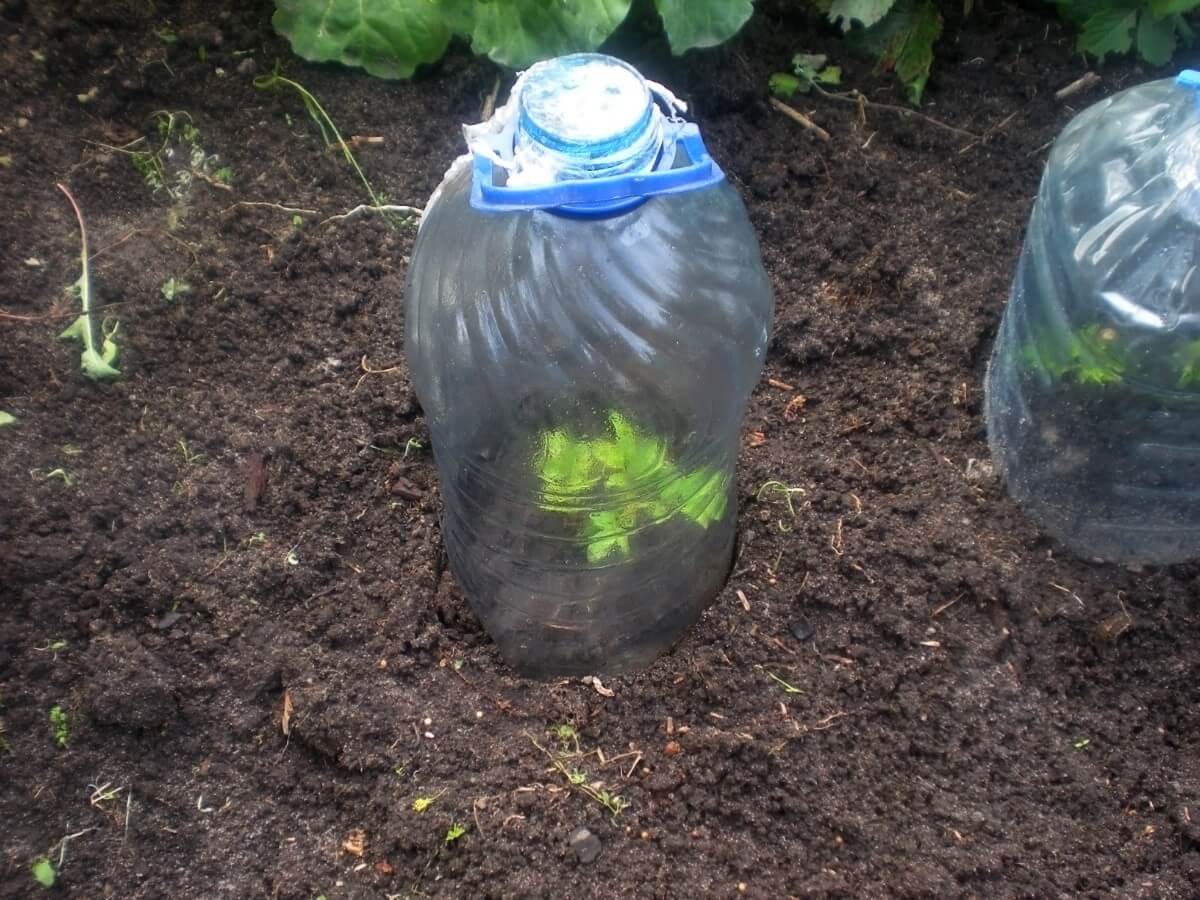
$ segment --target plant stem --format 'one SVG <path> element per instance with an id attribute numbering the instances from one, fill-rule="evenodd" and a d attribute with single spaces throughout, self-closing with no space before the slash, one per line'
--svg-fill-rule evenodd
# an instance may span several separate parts
<path id="1" fill-rule="evenodd" d="M 355 171 L 370 197 L 374 207 L 380 207 L 382 204 L 336 126 L 314 95 L 300 84 L 277 73 L 255 79 L 254 85 L 260 89 L 268 89 L 281 84 L 290 87 L 301 96 L 310 114 L 316 121 L 328 143 L 328 139 L 324 132 L 324 123 L 329 126 L 345 158 Z"/>
<path id="2" fill-rule="evenodd" d="M 62 191 L 69 201 L 75 213 L 80 231 L 81 239 L 81 264 L 80 295 L 83 314 L 85 321 L 84 337 L 86 348 L 89 353 L 95 353 L 91 308 L 89 258 L 87 232 L 81 210 L 76 200 L 66 186 L 60 183 L 55 184 Z"/>

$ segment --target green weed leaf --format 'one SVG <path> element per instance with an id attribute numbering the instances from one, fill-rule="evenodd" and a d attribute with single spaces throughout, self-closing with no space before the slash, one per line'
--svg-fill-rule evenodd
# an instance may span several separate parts
<path id="1" fill-rule="evenodd" d="M 785 99 L 792 97 L 797 91 L 802 89 L 802 81 L 795 76 L 785 73 L 774 73 L 769 77 L 768 88 L 772 94 Z M 811 85 L 803 84 L 803 90 L 807 91 Z"/>
<path id="2" fill-rule="evenodd" d="M 15 425 L 18 421 L 16 417 L 7 411 L 0 410 L 0 427 Z"/>
<path id="3" fill-rule="evenodd" d="M 1128 52 L 1133 45 L 1133 33 L 1139 17 L 1136 9 L 1102 10 L 1089 17 L 1085 22 L 1077 42 L 1078 49 L 1091 54 L 1102 60 L 1109 53 L 1122 54 Z"/>
<path id="4" fill-rule="evenodd" d="M 749 0 L 656 0 L 656 5 L 663 22 L 672 52 L 679 55 L 691 49 L 717 46 L 736 34 L 753 13 L 753 3 Z"/>
<path id="5" fill-rule="evenodd" d="M 56 881 L 57 873 L 53 865 L 48 858 L 43 857 L 36 860 L 32 865 L 31 870 L 34 880 L 44 888 L 52 888 Z"/>
<path id="6" fill-rule="evenodd" d="M 862 48 L 876 56 L 881 70 L 894 71 L 908 90 L 909 99 L 915 106 L 919 104 L 928 80 L 933 58 L 933 47 L 942 31 L 943 21 L 933 0 L 897 0 L 886 17 L 875 26 L 855 33 L 852 40 Z"/>
<path id="7" fill-rule="evenodd" d="M 882 20 L 896 4 L 896 0 L 831 0 L 828 16 L 833 23 L 841 25 L 843 31 L 849 31 L 855 21 L 868 29 Z"/>
<path id="8" fill-rule="evenodd" d="M 445 21 L 445 12 L 440 5 L 429 0 L 276 0 L 276 11 L 272 19 L 275 29 L 290 40 L 293 51 L 305 59 L 318 62 L 331 61 L 364 68 L 370 74 L 385 78 L 409 78 L 420 64 L 435 62 L 446 51 L 451 35 Z M 498 7 L 503 5 L 492 1 L 478 6 Z"/>
<path id="9" fill-rule="evenodd" d="M 453 30 L 468 37 L 475 52 L 505 66 L 520 68 L 540 60 L 574 51 L 593 50 L 607 39 L 628 14 L 632 0 L 572 0 L 568 2 L 548 2 L 544 0 L 514 0 L 483 2 L 476 0 L 443 0 L 442 7 Z"/>
<path id="10" fill-rule="evenodd" d="M 1174 55 L 1178 44 L 1178 38 L 1175 21 L 1176 17 L 1156 18 L 1144 10 L 1139 18 L 1135 42 L 1139 56 L 1153 66 L 1165 66 Z"/>

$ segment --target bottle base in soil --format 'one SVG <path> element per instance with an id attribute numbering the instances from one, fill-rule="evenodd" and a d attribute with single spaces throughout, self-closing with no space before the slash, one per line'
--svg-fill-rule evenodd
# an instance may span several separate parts
<path id="1" fill-rule="evenodd" d="M 449 564 L 471 605 L 506 662 L 523 676 L 536 678 L 628 674 L 644 670 L 680 640 L 722 589 L 731 570 L 735 547 L 735 516 L 731 514 L 708 528 L 698 542 L 694 534 L 683 537 L 690 564 L 681 564 L 679 552 L 661 552 L 586 569 L 550 569 L 529 564 L 528 553 L 521 559 L 495 554 L 484 556 L 468 545 L 460 552 L 454 523 L 445 522 Z"/>

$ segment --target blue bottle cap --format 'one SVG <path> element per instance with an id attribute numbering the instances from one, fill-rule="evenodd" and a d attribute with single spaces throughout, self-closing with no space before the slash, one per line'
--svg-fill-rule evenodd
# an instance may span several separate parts
<path id="1" fill-rule="evenodd" d="M 646 82 L 633 67 L 613 57 L 592 53 L 581 53 L 555 58 L 530 68 L 520 94 L 516 137 L 518 149 L 540 160 L 557 182 L 575 177 L 598 177 L 651 168 L 661 142 L 662 122 Z"/>
<path id="2" fill-rule="evenodd" d="M 552 209 L 565 215 L 598 216 L 628 210 L 654 195 L 704 189 L 720 182 L 725 176 L 709 156 L 695 126 L 683 122 L 675 113 L 684 107 L 665 88 L 648 83 L 635 68 L 617 58 L 595 53 L 579 53 L 548 60 L 531 67 L 515 85 L 513 99 L 486 124 L 466 128 L 475 161 L 471 205 L 480 210 Z"/>

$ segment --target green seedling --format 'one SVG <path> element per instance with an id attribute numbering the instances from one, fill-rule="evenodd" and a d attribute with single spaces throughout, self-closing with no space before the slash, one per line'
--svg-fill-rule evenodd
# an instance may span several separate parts
<path id="1" fill-rule="evenodd" d="M 767 497 L 781 496 L 786 504 L 790 518 L 794 521 L 796 513 L 792 499 L 792 495 L 805 493 L 803 488 L 790 486 L 780 481 L 772 480 L 763 484 L 756 493 L 756 501 L 762 503 Z M 792 527 L 779 518 L 778 526 L 781 533 L 787 533 L 791 531 Z"/>
<path id="2" fill-rule="evenodd" d="M 59 188 L 68 199 L 75 213 L 80 230 L 81 246 L 80 258 L 81 274 L 76 286 L 82 307 L 82 313 L 59 337 L 66 340 L 78 340 L 82 345 L 81 361 L 83 373 L 94 381 L 119 377 L 121 372 L 113 366 L 120 352 L 116 340 L 119 323 L 113 322 L 110 327 L 107 318 L 101 323 L 99 331 L 100 343 L 97 349 L 97 331 L 93 316 L 92 292 L 90 280 L 87 232 L 81 211 L 74 197 L 64 185 L 58 184 Z"/>
<path id="3" fill-rule="evenodd" d="M 192 289 L 188 283 L 172 277 L 162 284 L 160 289 L 163 296 L 167 302 L 172 302 L 183 295 L 190 293 Z"/>
<path id="4" fill-rule="evenodd" d="M 792 694 L 802 694 L 801 690 L 760 665 L 754 667 L 765 674 L 771 679 L 781 686 L 785 693 Z"/>
<path id="5" fill-rule="evenodd" d="M 775 95 L 786 99 L 792 97 L 796 92 L 807 94 L 815 87 L 841 85 L 841 67 L 828 65 L 828 56 L 821 54 L 798 53 L 794 56 L 792 62 L 794 74 L 776 73 L 769 78 L 769 89 Z"/>
<path id="6" fill-rule="evenodd" d="M 55 884 L 57 876 L 57 872 L 52 862 L 47 857 L 42 857 L 35 860 L 31 867 L 32 876 L 36 882 L 44 888 L 51 888 Z"/>
<path id="7" fill-rule="evenodd" d="M 70 729 L 68 715 L 62 707 L 56 705 L 50 709 L 48 717 L 52 728 L 55 742 L 59 747 L 64 749 L 68 747 L 70 736 Z"/>
<path id="8" fill-rule="evenodd" d="M 1073 748 L 1077 750 L 1082 750 L 1087 748 L 1090 744 L 1091 740 L 1087 738 L 1082 738 L 1074 741 L 1072 744 Z"/>
<path id="9" fill-rule="evenodd" d="M 0 154 L 0 168 L 10 168 L 13 164 L 13 157 L 8 154 Z"/>
<path id="10" fill-rule="evenodd" d="M 77 479 L 70 473 L 62 468 L 57 468 L 47 472 L 45 477 L 47 480 L 52 479 L 60 479 L 66 487 L 73 487 Z"/>
<path id="11" fill-rule="evenodd" d="M 576 739 L 573 750 L 568 745 L 556 753 L 544 747 L 531 735 L 525 734 L 533 746 L 547 756 L 555 770 L 564 778 L 569 786 L 605 808 L 614 820 L 620 813 L 631 805 L 627 799 L 608 790 L 599 782 L 590 782 L 587 774 L 575 765 L 568 765 L 568 763 L 577 763 L 597 751 L 592 751 L 585 753 L 580 750 Z M 558 729 L 571 726 L 558 726 L 552 733 L 559 734 Z"/>
<path id="12" fill-rule="evenodd" d="M 58 639 L 53 641 L 47 641 L 45 646 L 32 648 L 36 652 L 50 652 L 56 655 L 60 651 L 64 650 L 68 645 L 67 641 L 62 639 Z"/>
<path id="13" fill-rule="evenodd" d="M 543 432 L 538 441 L 541 509 L 580 518 L 579 536 L 585 544 L 588 562 L 601 562 L 611 557 L 626 558 L 632 554 L 631 537 L 639 528 L 662 523 L 678 514 L 704 528 L 721 520 L 727 509 L 727 479 L 721 472 L 703 467 L 684 473 L 668 459 L 665 440 L 639 432 L 624 415 L 613 410 L 608 417 L 608 436 L 587 440 L 561 428 Z"/>
<path id="14" fill-rule="evenodd" d="M 413 810 L 418 813 L 423 813 L 437 800 L 446 793 L 446 788 L 436 794 L 431 796 L 420 796 L 414 799 L 412 806 Z"/>
<path id="15" fill-rule="evenodd" d="M 1117 329 L 1092 324 L 1061 336 L 1047 332 L 1038 335 L 1021 349 L 1021 357 L 1028 368 L 1055 381 L 1072 381 L 1081 385 L 1102 386 L 1121 382 L 1127 366 L 1126 355 Z"/>
<path id="16" fill-rule="evenodd" d="M 194 451 L 189 445 L 186 440 L 178 439 L 177 446 L 185 465 L 190 467 L 200 465 L 204 462 L 206 458 L 205 454 Z"/>
<path id="17" fill-rule="evenodd" d="M 245 539 L 246 544 L 252 547 L 264 545 L 268 543 L 268 539 L 265 533 L 260 531 Z"/>
<path id="18" fill-rule="evenodd" d="M 372 206 L 378 209 L 385 205 L 384 198 L 377 195 L 347 143 L 342 137 L 335 124 L 315 96 L 299 83 L 283 76 L 278 67 L 270 74 L 255 78 L 253 84 L 258 90 L 274 90 L 282 87 L 290 89 L 297 93 L 301 99 L 310 118 L 315 122 L 327 147 L 337 147 L 356 174 L 363 185 L 371 201 Z M 298 227 L 302 224 L 302 220 L 296 221 L 300 216 L 295 216 L 292 223 Z"/>
<path id="19" fill-rule="evenodd" d="M 550 733 L 559 741 L 560 745 L 564 751 L 569 749 L 574 745 L 575 749 L 578 750 L 578 733 L 574 726 L 569 724 L 560 724 L 549 729 Z"/>
<path id="20" fill-rule="evenodd" d="M 217 183 L 225 185 L 232 185 L 234 174 L 231 166 L 222 166 L 214 171 L 211 176 Z"/>
<path id="21" fill-rule="evenodd" d="M 292 226 L 298 229 L 302 227 L 304 223 L 304 220 L 302 216 L 298 214 L 292 216 Z"/>
<path id="22" fill-rule="evenodd" d="M 0 410 L 0 427 L 15 425 L 18 421 L 16 417 L 6 411 Z"/>
<path id="23" fill-rule="evenodd" d="M 407 458 L 410 452 L 420 451 L 424 447 L 421 441 L 415 437 L 410 437 L 406 442 L 402 456 L 402 458 Z"/>
<path id="24" fill-rule="evenodd" d="M 447 831 L 445 837 L 445 843 L 449 844 L 455 841 L 461 837 L 466 833 L 466 827 L 455 822 Z"/>

